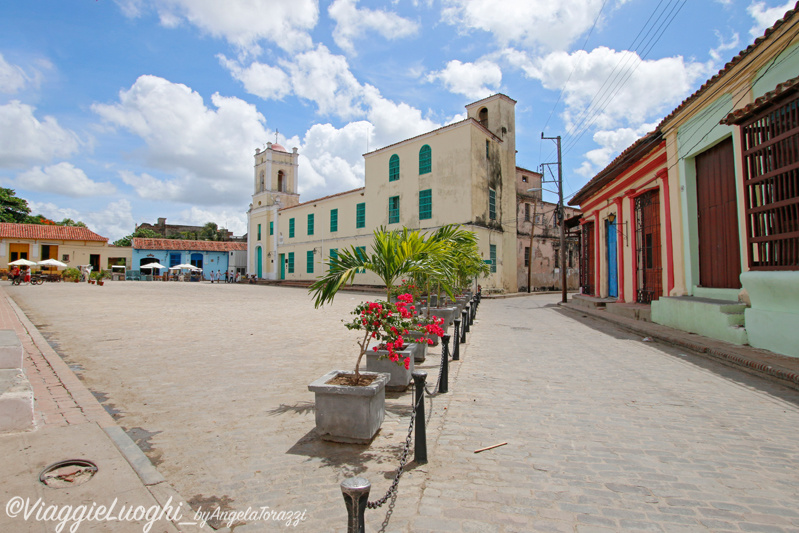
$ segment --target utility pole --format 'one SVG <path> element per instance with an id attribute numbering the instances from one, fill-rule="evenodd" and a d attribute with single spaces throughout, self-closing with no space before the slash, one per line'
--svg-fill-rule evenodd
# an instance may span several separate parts
<path id="1" fill-rule="evenodd" d="M 565 214 L 562 175 L 561 137 L 561 136 L 550 138 L 544 137 L 543 131 L 541 139 L 556 140 L 557 147 L 558 187 L 559 200 L 558 205 L 558 214 L 560 218 L 559 222 L 560 230 L 560 265 L 561 281 L 562 303 L 567 303 L 567 282 L 566 259 L 565 230 Z"/>
<path id="2" fill-rule="evenodd" d="M 528 259 L 528 293 L 532 293 L 532 275 L 534 240 L 535 222 L 537 214 L 537 198 L 534 193 L 533 198 L 533 216 L 531 220 L 531 224 L 530 243 Z M 538 190 L 542 190 L 542 188 L 536 188 L 532 189 L 528 189 L 528 192 Z"/>

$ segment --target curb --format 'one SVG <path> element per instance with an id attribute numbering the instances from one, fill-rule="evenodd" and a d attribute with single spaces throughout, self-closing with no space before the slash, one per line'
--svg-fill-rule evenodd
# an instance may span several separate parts
<path id="1" fill-rule="evenodd" d="M 188 501 L 173 488 L 152 464 L 149 459 L 117 423 L 51 346 L 7 292 L 4 296 L 36 347 L 52 368 L 67 390 L 79 406 L 90 423 L 95 423 L 103 430 L 125 459 L 131 466 L 146 488 L 160 505 L 164 505 L 169 499 L 184 502 L 189 509 Z M 181 532 L 200 532 L 205 530 L 195 526 L 173 523 L 176 529 Z"/>
<path id="2" fill-rule="evenodd" d="M 739 350 L 758 350 L 747 346 L 739 346 L 730 344 L 729 348 L 716 346 L 724 342 L 693 334 L 691 338 L 686 338 L 687 333 L 660 325 L 647 322 L 642 322 L 579 306 L 571 303 L 559 304 L 560 308 L 573 313 L 577 313 L 601 319 L 633 333 L 648 336 L 673 345 L 683 347 L 691 350 L 727 365 L 793 389 L 799 390 L 799 372 L 777 367 L 766 361 L 735 352 Z M 763 351 L 766 357 L 788 357 Z M 661 331 L 666 328 L 670 331 Z"/>

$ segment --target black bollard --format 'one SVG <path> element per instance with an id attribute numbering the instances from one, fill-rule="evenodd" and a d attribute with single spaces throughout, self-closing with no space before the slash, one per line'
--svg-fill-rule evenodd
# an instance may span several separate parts
<path id="1" fill-rule="evenodd" d="M 466 320 L 466 314 L 465 316 L 466 310 L 462 311 L 461 327 L 460 334 L 460 338 L 459 342 L 461 343 L 465 343 L 466 341 L 466 334 L 465 336 L 466 330 L 465 324 Z"/>
<path id="2" fill-rule="evenodd" d="M 352 477 L 344 480 L 340 485 L 347 509 L 348 515 L 348 524 L 347 533 L 365 533 L 365 528 L 364 515 L 367 505 L 371 484 L 367 479 L 359 477 Z"/>
<path id="3" fill-rule="evenodd" d="M 470 317 L 470 325 L 473 325 L 476 314 L 476 302 L 472 301 L 470 309 L 471 312 Z"/>
<path id="4" fill-rule="evenodd" d="M 461 323 L 461 319 L 456 319 L 452 322 L 454 322 L 454 340 L 453 344 L 454 346 L 453 351 L 453 355 L 452 360 L 460 360 L 460 334 L 459 332 Z"/>
<path id="5" fill-rule="evenodd" d="M 441 337 L 442 343 L 442 363 L 439 381 L 439 393 L 448 393 L 448 373 L 449 351 L 448 347 L 450 339 L 450 334 L 446 334 Z"/>
<path id="6" fill-rule="evenodd" d="M 414 381 L 416 410 L 415 419 L 415 436 L 414 457 L 416 464 L 427 464 L 426 430 L 425 423 L 424 396 L 424 390 L 427 373 L 423 371 L 413 371 L 412 376 Z"/>
<path id="7" fill-rule="evenodd" d="M 464 334 L 463 341 L 465 341 L 465 333 L 468 333 L 470 329 L 469 326 L 469 310 L 468 305 L 462 312 L 462 330 Z"/>

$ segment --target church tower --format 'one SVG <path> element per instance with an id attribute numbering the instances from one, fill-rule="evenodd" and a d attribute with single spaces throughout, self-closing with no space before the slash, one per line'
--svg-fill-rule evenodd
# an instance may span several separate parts
<path id="1" fill-rule="evenodd" d="M 280 230 L 278 226 L 278 209 L 299 204 L 298 183 L 298 151 L 296 147 L 290 153 L 280 144 L 270 142 L 264 151 L 256 148 L 254 158 L 254 191 L 248 214 L 248 274 L 253 275 L 260 279 L 276 279 L 276 259 Z"/>

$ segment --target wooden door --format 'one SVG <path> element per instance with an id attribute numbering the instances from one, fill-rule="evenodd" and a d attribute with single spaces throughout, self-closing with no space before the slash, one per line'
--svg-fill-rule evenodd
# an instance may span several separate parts
<path id="1" fill-rule="evenodd" d="M 734 167 L 734 156 L 732 139 L 728 139 L 695 157 L 696 169 L 697 207 L 699 246 L 699 285 L 703 287 L 722 288 L 740 288 L 741 261 L 738 228 L 738 216 Z"/>

